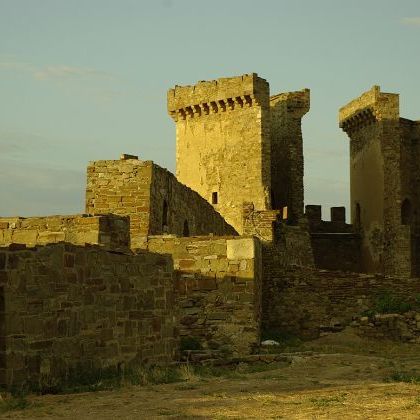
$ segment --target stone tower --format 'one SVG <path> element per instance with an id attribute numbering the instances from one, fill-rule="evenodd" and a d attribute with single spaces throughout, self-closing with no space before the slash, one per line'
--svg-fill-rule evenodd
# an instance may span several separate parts
<path id="1" fill-rule="evenodd" d="M 168 111 L 176 124 L 176 175 L 179 181 L 196 191 L 213 205 L 240 234 L 243 230 L 242 212 L 244 202 L 252 202 L 256 210 L 280 209 L 288 206 L 290 222 L 296 222 L 303 217 L 303 163 L 302 140 L 300 128 L 301 117 L 309 110 L 309 90 L 277 95 L 270 98 L 268 82 L 254 73 L 236 77 L 200 82 L 193 86 L 176 86 L 168 91 Z"/>
<path id="2" fill-rule="evenodd" d="M 417 272 L 416 249 L 419 222 L 416 209 L 420 203 L 419 127 L 419 123 L 399 117 L 399 94 L 381 92 L 379 86 L 374 87 L 340 109 L 339 116 L 340 127 L 347 133 L 350 139 L 350 182 L 352 223 L 358 228 L 362 236 L 362 262 L 364 270 L 368 272 L 382 272 L 389 275 L 409 276 Z"/>

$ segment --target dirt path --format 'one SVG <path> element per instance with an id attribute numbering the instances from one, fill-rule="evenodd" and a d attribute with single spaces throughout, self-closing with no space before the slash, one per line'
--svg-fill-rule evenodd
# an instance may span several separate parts
<path id="1" fill-rule="evenodd" d="M 410 347 L 408 351 L 393 349 L 400 357 L 386 355 L 349 353 L 300 355 L 294 356 L 291 364 L 276 365 L 276 369 L 247 374 L 240 374 L 237 378 L 225 379 L 212 378 L 205 380 L 198 378 L 181 383 L 143 387 L 131 386 L 113 391 L 66 395 L 30 397 L 35 407 L 19 411 L 11 411 L 1 417 L 7 419 L 213 419 L 414 419 L 420 419 L 420 385 L 416 384 L 383 381 L 396 371 L 413 372 L 418 376 L 420 372 L 420 347 Z M 317 345 L 325 346 L 322 340 Z"/>

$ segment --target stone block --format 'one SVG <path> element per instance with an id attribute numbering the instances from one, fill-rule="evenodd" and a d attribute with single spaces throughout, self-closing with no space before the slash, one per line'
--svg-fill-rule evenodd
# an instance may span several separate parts
<path id="1" fill-rule="evenodd" d="M 255 246 L 253 238 L 244 238 L 242 239 L 234 239 L 226 241 L 227 247 L 227 258 L 230 260 L 234 260 L 253 259 L 255 256 Z"/>

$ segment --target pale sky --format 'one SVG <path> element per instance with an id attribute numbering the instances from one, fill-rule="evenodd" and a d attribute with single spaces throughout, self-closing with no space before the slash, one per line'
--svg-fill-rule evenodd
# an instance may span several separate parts
<path id="1" fill-rule="evenodd" d="M 175 126 L 166 111 L 166 91 L 173 86 L 254 72 L 269 81 L 272 93 L 311 88 L 311 109 L 303 121 L 305 165 L 305 204 L 323 204 L 325 218 L 329 219 L 329 206 L 349 205 L 349 175 L 348 138 L 338 127 L 338 108 L 376 84 L 384 91 L 400 93 L 401 117 L 420 119 L 420 2 L 416 0 L 257 0 L 0 0 L 0 215 L 42 215 L 82 213 L 84 208 L 85 170 L 89 160 L 118 159 L 121 153 L 132 153 L 175 171 Z"/>

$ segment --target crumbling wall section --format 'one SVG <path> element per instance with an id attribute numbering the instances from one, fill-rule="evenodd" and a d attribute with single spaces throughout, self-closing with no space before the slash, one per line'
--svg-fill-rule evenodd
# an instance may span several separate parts
<path id="1" fill-rule="evenodd" d="M 363 312 L 373 309 L 378 296 L 385 292 L 389 292 L 392 296 L 413 304 L 420 291 L 420 282 L 418 278 L 411 278 L 402 277 L 398 278 L 372 274 L 349 273 L 341 271 L 330 271 L 284 264 L 278 267 L 278 276 L 273 276 L 265 281 L 263 303 L 263 330 L 268 331 L 276 331 L 287 332 L 305 338 L 316 338 L 323 332 L 333 332 L 341 329 L 350 324 L 354 318 L 360 316 Z"/>
<path id="2" fill-rule="evenodd" d="M 119 250 L 123 251 L 128 249 L 130 240 L 129 233 L 129 222 L 127 217 L 123 217 L 107 214 L 98 216 L 81 215 L 63 216 L 29 217 L 16 217 L 0 218 L 0 246 L 8 245 L 14 243 L 21 244 L 25 244 L 29 246 L 42 245 L 61 242 L 71 243 L 76 245 L 93 244 L 100 245 L 108 249 Z"/>
<path id="3" fill-rule="evenodd" d="M 303 147 L 301 124 L 302 117 L 309 111 L 310 103 L 310 92 L 308 88 L 301 91 L 282 93 L 270 97 L 270 118 L 271 122 L 270 129 L 271 159 L 271 190 L 272 208 L 277 209 L 287 207 L 289 223 L 296 223 L 303 218 L 304 196 L 304 186 L 303 182 L 304 170 Z"/>
<path id="4" fill-rule="evenodd" d="M 259 343 L 260 336 L 262 279 L 261 274 L 261 252 L 258 239 L 250 237 L 216 237 L 179 238 L 161 236 L 159 237 L 149 237 L 148 248 L 149 252 L 168 254 L 172 256 L 176 273 L 177 300 L 181 311 L 180 327 L 181 347 L 185 350 L 194 348 L 200 357 L 224 357 L 228 355 L 241 355 L 250 354 Z"/>

